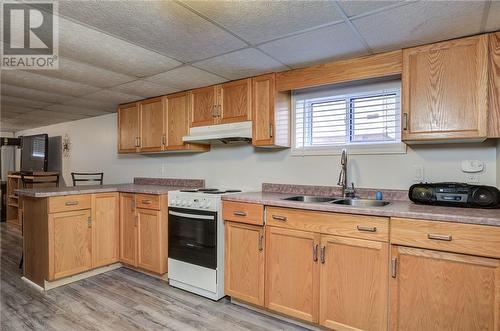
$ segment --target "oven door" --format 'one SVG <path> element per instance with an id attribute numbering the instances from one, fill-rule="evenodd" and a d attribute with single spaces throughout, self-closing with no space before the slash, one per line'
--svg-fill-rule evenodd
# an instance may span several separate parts
<path id="1" fill-rule="evenodd" d="M 168 257 L 177 260 L 213 269 L 217 268 L 217 213 L 213 212 L 170 207 L 168 214 Z"/>

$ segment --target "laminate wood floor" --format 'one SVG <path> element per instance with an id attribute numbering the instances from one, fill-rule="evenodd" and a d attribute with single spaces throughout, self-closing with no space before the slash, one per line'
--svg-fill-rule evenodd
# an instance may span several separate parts
<path id="1" fill-rule="evenodd" d="M 0 327 L 1 331 L 17 330 L 146 330 L 305 330 L 299 327 L 230 303 L 226 298 L 215 302 L 169 286 L 164 281 L 124 268 L 118 269 L 42 293 L 25 284 L 20 278 L 21 272 L 18 265 L 21 254 L 22 240 L 19 231 L 5 223 L 1 223 L 1 242 Z"/>

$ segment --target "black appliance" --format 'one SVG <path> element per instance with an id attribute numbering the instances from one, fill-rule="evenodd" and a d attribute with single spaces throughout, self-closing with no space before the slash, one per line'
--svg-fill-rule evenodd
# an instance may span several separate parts
<path id="1" fill-rule="evenodd" d="M 411 201 L 421 204 L 465 207 L 480 208 L 500 208 L 500 192 L 496 187 L 480 185 L 472 185 L 464 183 L 422 183 L 412 185 L 409 190 L 409 197 Z"/>
<path id="2" fill-rule="evenodd" d="M 217 212 L 169 207 L 168 216 L 168 256 L 173 259 L 213 269 L 217 268 Z"/>
<path id="3" fill-rule="evenodd" d="M 47 134 L 38 134 L 40 135 L 24 136 L 21 137 L 21 172 L 28 173 L 36 171 L 47 171 L 48 163 L 48 148 L 49 142 Z"/>

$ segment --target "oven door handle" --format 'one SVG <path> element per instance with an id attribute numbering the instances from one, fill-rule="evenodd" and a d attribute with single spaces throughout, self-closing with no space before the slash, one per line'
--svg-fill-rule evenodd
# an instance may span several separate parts
<path id="1" fill-rule="evenodd" d="M 202 219 L 211 220 L 215 220 L 215 218 L 214 216 L 206 215 L 200 215 L 183 213 L 172 211 L 168 211 L 169 215 L 177 216 L 182 217 L 196 219 Z"/>

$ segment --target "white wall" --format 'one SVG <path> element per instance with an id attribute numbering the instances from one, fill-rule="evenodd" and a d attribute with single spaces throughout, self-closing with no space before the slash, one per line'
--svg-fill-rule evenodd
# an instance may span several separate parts
<path id="1" fill-rule="evenodd" d="M 497 153 L 496 168 L 497 171 L 496 176 L 497 180 L 496 184 L 499 189 L 500 187 L 500 139 L 498 139 L 497 148 Z"/>
<path id="2" fill-rule="evenodd" d="M 303 157 L 291 156 L 289 150 L 274 151 L 253 149 L 250 145 L 213 147 L 208 153 L 181 155 L 177 154 L 148 156 L 142 155 L 117 155 L 117 144 L 116 113 L 103 116 L 23 131 L 17 134 L 47 133 L 51 136 L 69 134 L 72 144 L 71 157 L 62 159 L 65 179 L 69 183 L 69 172 L 74 171 L 104 171 L 106 183 L 130 182 L 134 176 L 161 177 L 194 178 L 204 178 L 208 186 L 217 186 L 239 188 L 247 190 L 258 190 L 262 182 L 268 182 L 319 185 L 336 185 L 339 171 L 339 156 L 309 156 Z M 413 169 L 414 165 L 424 165 L 425 181 L 464 181 L 465 177 L 460 170 L 460 160 L 465 159 L 477 159 L 486 162 L 485 170 L 480 177 L 480 182 L 484 184 L 495 185 L 497 174 L 497 146 L 495 142 L 481 144 L 420 146 L 408 149 L 407 154 L 391 155 L 358 155 L 349 157 L 349 180 L 355 182 L 356 186 L 361 187 L 407 189 L 413 182 L 414 173 Z"/>

